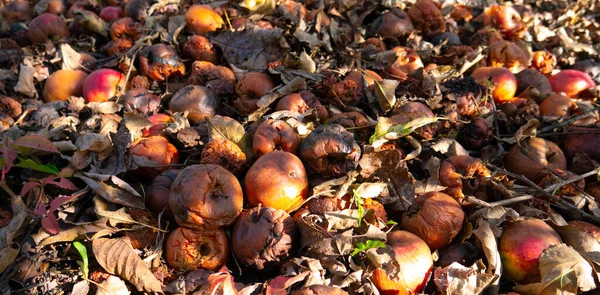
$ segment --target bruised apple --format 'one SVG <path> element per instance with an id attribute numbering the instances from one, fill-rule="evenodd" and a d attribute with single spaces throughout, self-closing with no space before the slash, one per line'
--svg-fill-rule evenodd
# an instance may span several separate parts
<path id="1" fill-rule="evenodd" d="M 387 238 L 387 243 L 394 249 L 396 261 L 399 265 L 399 277 L 394 280 L 389 278 L 384 269 L 376 269 L 373 273 L 373 282 L 381 294 L 414 294 L 419 293 L 423 289 L 429 278 L 433 267 L 433 260 L 430 249 L 426 243 L 416 235 L 407 231 L 400 230 L 388 233 Z"/>
<path id="2" fill-rule="evenodd" d="M 562 241 L 558 233 L 551 227 L 543 221 L 538 219 L 528 219 L 514 222 L 508 225 L 504 230 L 500 239 L 499 248 L 501 258 L 504 269 L 503 274 L 509 278 L 521 283 L 529 283 L 539 281 L 540 272 L 538 259 L 544 250 L 551 246 L 561 244 Z"/>
<path id="3" fill-rule="evenodd" d="M 465 215 L 459 203 L 452 197 L 444 193 L 438 192 L 429 192 L 415 198 L 416 207 L 413 210 L 403 215 L 401 223 L 404 229 L 415 234 L 424 240 L 432 251 L 443 248 L 449 245 L 456 236 L 458 235 L 462 228 Z"/>
<path id="4" fill-rule="evenodd" d="M 180 172 L 171 185 L 169 204 L 177 222 L 181 226 L 197 229 L 212 229 L 232 224 L 241 212 L 243 203 L 243 193 L 240 183 L 234 175 L 221 166 L 208 164 L 200 164 L 187 167 Z"/>
<path id="5" fill-rule="evenodd" d="M 261 204 L 265 206 L 290 212 L 298 207 L 305 200 L 307 193 L 308 181 L 305 169 L 300 159 L 291 153 L 282 151 L 273 151 L 262 156 L 254 163 L 247 173 L 244 180 L 244 185 L 247 199 L 251 206 L 255 207 Z"/>
<path id="6" fill-rule="evenodd" d="M 185 272 L 201 268 L 209 270 L 217 270 L 226 263 L 229 255 L 229 243 L 227 233 L 221 229 L 217 229 L 213 231 L 199 231 L 181 227 L 171 232 L 166 242 L 165 249 L 165 257 L 168 265 L 178 271 Z"/>

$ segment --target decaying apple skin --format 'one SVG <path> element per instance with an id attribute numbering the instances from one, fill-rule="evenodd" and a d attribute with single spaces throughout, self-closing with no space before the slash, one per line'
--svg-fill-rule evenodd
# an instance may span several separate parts
<path id="1" fill-rule="evenodd" d="M 504 269 L 503 275 L 510 279 L 514 280 L 521 283 L 530 283 L 539 281 L 539 257 L 545 249 L 551 246 L 561 244 L 562 240 L 556 231 L 542 220 L 536 219 L 529 219 L 515 222 L 508 225 L 504 230 L 500 239 L 499 248 L 501 258 Z"/>

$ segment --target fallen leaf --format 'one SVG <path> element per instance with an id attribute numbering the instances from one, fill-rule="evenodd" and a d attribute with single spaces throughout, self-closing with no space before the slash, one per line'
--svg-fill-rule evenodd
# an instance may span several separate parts
<path id="1" fill-rule="evenodd" d="M 108 278 L 98 285 L 98 290 L 96 295 L 129 295 L 130 293 L 124 281 L 119 278 L 119 277 L 110 275 Z"/>
<path id="2" fill-rule="evenodd" d="M 491 227 L 487 220 L 482 218 L 477 221 L 477 228 L 473 229 L 473 234 L 476 236 L 480 243 L 488 263 L 487 267 L 488 273 L 493 273 L 494 276 L 500 277 L 502 273 L 502 269 L 501 260 L 500 254 L 498 250 L 497 240 Z M 491 285 L 490 290 L 497 292 L 499 289 L 499 280 L 492 282 Z"/>
<path id="3" fill-rule="evenodd" d="M 59 225 L 59 233 L 55 235 L 49 235 L 46 231 L 42 230 L 32 235 L 32 238 L 37 245 L 43 246 L 55 243 L 66 242 L 70 242 L 78 240 L 82 240 L 88 238 L 100 237 L 116 233 L 120 231 L 119 229 L 108 226 L 108 219 L 103 218 L 93 222 L 83 223 L 71 225 Z"/>
<path id="4" fill-rule="evenodd" d="M 307 51 L 303 51 L 299 56 L 299 60 L 298 69 L 301 70 L 311 73 L 314 73 L 316 70 L 316 64 L 314 60 L 305 52 Z"/>
<path id="5" fill-rule="evenodd" d="M 0 160 L 2 160 L 2 179 L 3 181 L 5 177 L 9 170 L 13 167 L 15 159 L 16 160 L 18 156 L 18 155 L 17 151 L 11 146 L 5 146 L 7 145 L 0 147 L 0 153 L 2 154 L 2 158 Z"/>
<path id="6" fill-rule="evenodd" d="M 129 243 L 125 242 L 124 238 L 97 238 L 92 241 L 92 249 L 98 263 L 109 273 L 120 277 L 128 281 L 136 287 L 138 291 L 162 293 L 162 284 L 154 275 L 148 266 L 139 257 Z"/>
<path id="7" fill-rule="evenodd" d="M 93 190 L 106 200 L 113 203 L 125 206 L 141 209 L 145 209 L 144 199 L 128 184 L 119 178 L 113 175 L 104 175 L 89 173 L 73 175 L 82 180 Z"/>
<path id="8" fill-rule="evenodd" d="M 209 294 L 226 295 L 239 295 L 235 287 L 234 278 L 229 272 L 226 266 L 223 266 L 218 272 L 212 274 L 208 277 L 209 289 Z"/>
<path id="9" fill-rule="evenodd" d="M 402 211 L 408 209 L 414 202 L 415 189 L 414 184 L 414 179 L 404 161 L 402 161 L 402 153 L 397 150 L 384 150 L 375 152 L 365 153 L 359 161 L 360 174 L 366 181 L 375 182 L 375 181 L 387 184 L 386 190 L 380 194 L 379 198 L 384 205 L 389 205 L 389 208 L 396 211 Z"/>
<path id="10" fill-rule="evenodd" d="M 489 284 L 498 279 L 499 275 L 494 275 L 488 274 L 478 268 L 476 264 L 470 267 L 466 267 L 457 262 L 455 262 L 444 268 L 437 267 L 434 272 L 433 279 L 439 290 L 446 295 L 478 295 L 489 286 Z"/>
<path id="11" fill-rule="evenodd" d="M 283 30 L 279 28 L 271 28 L 265 29 L 252 25 L 247 27 L 242 31 L 225 31 L 220 33 L 213 37 L 209 38 L 212 43 L 220 47 L 227 62 L 234 65 L 239 68 L 255 70 L 266 70 L 269 63 L 280 59 L 285 55 L 286 50 L 289 46 L 283 37 Z"/>
<path id="12" fill-rule="evenodd" d="M 71 295 L 87 295 L 89 292 L 89 283 L 87 280 L 83 280 L 78 282 L 74 285 L 70 294 Z M 97 294 L 100 292 L 96 293 Z"/>
<path id="13" fill-rule="evenodd" d="M 69 44 L 64 43 L 60 45 L 60 55 L 62 58 L 62 70 L 76 70 L 81 68 L 81 66 L 80 62 L 82 58 L 81 54 L 80 54 L 72 48 Z"/>
<path id="14" fill-rule="evenodd" d="M 209 131 L 209 136 L 211 140 L 222 138 L 226 139 L 234 143 L 239 144 L 245 134 L 244 127 L 240 123 L 233 119 L 225 116 L 216 115 L 206 119 Z"/>
<path id="15" fill-rule="evenodd" d="M 576 294 L 582 291 L 588 291 L 596 288 L 594 277 L 594 271 L 591 265 L 573 248 L 565 244 L 561 244 L 550 247 L 543 251 L 539 258 L 539 266 L 541 279 L 540 283 L 525 285 L 517 285 L 514 289 L 518 292 L 529 294 L 539 294 L 553 290 L 552 293 L 559 294 L 562 292 L 570 292 Z"/>
<path id="16" fill-rule="evenodd" d="M 379 148 L 385 143 L 390 140 L 394 140 L 409 135 L 417 129 L 419 128 L 438 121 L 443 118 L 437 117 L 423 117 L 412 120 L 404 124 L 400 123 L 393 124 L 393 121 L 388 118 L 384 117 L 379 117 L 378 122 L 375 128 L 375 133 L 370 137 L 369 141 L 375 148 Z"/>
<path id="17" fill-rule="evenodd" d="M 36 72 L 35 68 L 29 65 L 21 64 L 19 70 L 19 76 L 17 84 L 13 88 L 15 92 L 19 93 L 31 98 L 37 96 L 37 91 L 34 84 L 34 76 Z"/>
<path id="18" fill-rule="evenodd" d="M 13 142 L 13 146 L 22 147 L 45 152 L 51 153 L 55 153 L 59 154 L 60 152 L 54 145 L 51 141 L 44 137 L 36 134 L 30 134 L 19 138 Z"/>
<path id="19" fill-rule="evenodd" d="M 14 196 L 10 199 L 13 214 L 13 218 L 7 226 L 0 228 L 0 272 L 3 272 L 15 259 L 21 250 L 13 244 L 17 241 L 14 241 L 15 237 L 21 230 L 28 216 L 27 206 L 23 202 L 21 196 Z"/>
<path id="20" fill-rule="evenodd" d="M 375 81 L 377 97 L 378 97 L 379 104 L 383 111 L 385 113 L 389 112 L 395 105 L 397 101 L 395 93 L 396 89 L 401 82 L 398 80 L 384 79 L 380 81 Z"/>

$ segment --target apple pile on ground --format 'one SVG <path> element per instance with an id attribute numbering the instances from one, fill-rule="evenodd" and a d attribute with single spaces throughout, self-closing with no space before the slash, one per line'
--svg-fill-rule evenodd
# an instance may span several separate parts
<path id="1" fill-rule="evenodd" d="M 114 293 L 223 294 L 496 294 L 591 294 L 599 283 L 596 254 L 600 248 L 600 179 L 600 118 L 598 9 L 575 1 L 530 1 L 489 5 L 431 1 L 284 1 L 10 0 L 0 3 L 0 189 L 0 289 L 43 294 L 102 292 Z"/>

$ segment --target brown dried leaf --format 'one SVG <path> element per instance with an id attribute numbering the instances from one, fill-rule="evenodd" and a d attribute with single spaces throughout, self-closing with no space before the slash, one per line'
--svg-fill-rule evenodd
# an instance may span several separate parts
<path id="1" fill-rule="evenodd" d="M 500 254 L 498 250 L 497 240 L 492 230 L 491 226 L 487 220 L 482 218 L 478 222 L 477 228 L 473 230 L 473 234 L 476 236 L 480 243 L 488 262 L 487 268 L 489 273 L 493 272 L 494 276 L 500 277 L 502 271 Z M 497 292 L 499 289 L 499 281 L 495 280 L 490 288 L 493 289 Z"/>
<path id="2" fill-rule="evenodd" d="M 455 262 L 444 268 L 436 267 L 433 278 L 436 285 L 445 295 L 478 295 L 500 276 L 497 275 L 485 274 L 476 264 L 470 267 L 466 267 L 457 262 Z"/>
<path id="3" fill-rule="evenodd" d="M 14 249 L 14 239 L 23 226 L 28 216 L 27 206 L 24 204 L 20 196 L 14 196 L 10 199 L 13 213 L 13 217 L 8 225 L 0 229 L 0 273 L 4 271 L 16 258 L 20 251 L 18 247 Z"/>
<path id="4" fill-rule="evenodd" d="M 113 175 L 105 175 L 89 173 L 79 174 L 79 173 L 74 176 L 82 180 L 93 190 L 107 201 L 121 205 L 141 209 L 145 209 L 143 197 L 128 184 L 119 178 Z"/>
<path id="5" fill-rule="evenodd" d="M 31 135 L 26 135 L 17 139 L 13 144 L 13 146 L 23 147 L 28 148 L 35 150 L 51 153 L 61 153 L 54 145 L 51 141 L 44 137 L 36 134 L 29 134 Z"/>
<path id="6" fill-rule="evenodd" d="M 81 54 L 80 54 L 74 50 L 71 46 L 65 43 L 66 44 L 61 44 L 60 49 L 60 55 L 62 58 L 62 70 L 76 70 L 82 67 L 80 63 L 81 59 Z"/>
<path id="7" fill-rule="evenodd" d="M 546 294 L 565 294 L 561 292 L 569 292 L 575 294 L 581 291 L 588 291 L 597 288 L 594 279 L 593 269 L 589 263 L 574 249 L 564 244 L 552 246 L 543 251 L 539 258 L 539 265 L 542 281 L 538 283 L 526 285 L 517 285 L 514 289 L 518 292 L 529 294 L 540 294 L 543 292 Z"/>
<path id="8" fill-rule="evenodd" d="M 209 39 L 214 44 L 220 47 L 227 62 L 234 65 L 239 68 L 258 70 L 263 70 L 267 69 L 269 63 L 281 59 L 285 54 L 286 50 L 289 46 L 283 37 L 283 30 L 279 28 L 273 29 L 263 29 L 256 26 L 251 26 L 242 31 L 224 31 Z"/>
<path id="9" fill-rule="evenodd" d="M 73 226 L 59 226 L 59 233 L 56 235 L 51 235 L 43 230 L 31 236 L 37 245 L 42 246 L 62 242 L 70 242 L 85 239 L 91 237 L 91 238 L 109 235 L 120 231 L 119 229 L 113 228 L 108 225 L 108 219 L 104 218 L 93 222 L 76 224 Z"/>
<path id="10" fill-rule="evenodd" d="M 382 110 L 386 113 L 391 110 L 395 105 L 397 101 L 395 93 L 396 89 L 401 82 L 397 80 L 385 79 L 381 80 L 383 81 L 375 81 L 376 86 L 376 91 L 378 99 L 379 104 Z"/>
<path id="11" fill-rule="evenodd" d="M 24 95 L 31 98 L 35 97 L 37 95 L 37 91 L 34 84 L 34 76 L 36 72 L 35 68 L 29 65 L 21 64 L 19 71 L 19 76 L 17 84 L 14 87 L 14 91 Z"/>
<path id="12" fill-rule="evenodd" d="M 148 266 L 139 257 L 129 243 L 122 238 L 99 238 L 92 241 L 92 249 L 98 263 L 108 272 L 126 280 L 133 284 L 139 292 L 149 292 L 162 293 L 162 284 L 154 275 Z"/>
<path id="13" fill-rule="evenodd" d="M 409 208 L 414 201 L 415 188 L 414 187 L 414 179 L 402 158 L 401 152 L 397 150 L 386 150 L 382 151 L 366 153 L 359 162 L 361 176 L 368 181 L 374 182 L 379 181 L 387 184 L 387 189 L 381 195 L 383 204 L 391 206 L 389 208 L 395 211 L 403 211 Z"/>
<path id="14" fill-rule="evenodd" d="M 226 139 L 234 143 L 239 144 L 245 133 L 244 127 L 237 121 L 229 117 L 225 116 L 216 115 L 206 119 L 209 131 L 209 136 L 211 140 L 222 138 Z"/>

